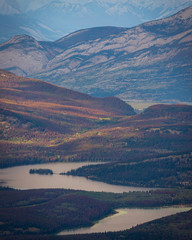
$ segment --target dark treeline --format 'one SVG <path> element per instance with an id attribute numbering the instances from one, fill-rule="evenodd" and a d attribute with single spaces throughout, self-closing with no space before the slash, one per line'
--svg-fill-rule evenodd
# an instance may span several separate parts
<path id="1" fill-rule="evenodd" d="M 30 174 L 34 174 L 47 175 L 53 175 L 53 171 L 50 169 L 30 169 L 29 172 Z"/>
<path id="2" fill-rule="evenodd" d="M 118 184 L 128 185 L 132 186 L 153 187 L 179 187 L 183 186 L 191 188 L 192 186 L 192 158 L 191 154 L 185 154 L 176 156 L 161 158 L 151 159 L 141 162 L 125 163 L 127 162 L 110 163 L 97 165 L 85 166 L 75 170 L 71 170 L 71 171 L 67 173 L 68 175 L 83 176 L 96 180 L 104 181 L 109 183 Z"/>
<path id="3" fill-rule="evenodd" d="M 0 236 L 6 235 L 7 233 L 16 235 L 20 234 L 35 233 L 41 233 L 45 234 L 56 232 L 61 230 L 76 227 L 92 225 L 94 221 L 104 217 L 112 212 L 112 205 L 103 201 L 95 199 L 95 198 L 83 195 L 75 191 L 65 190 L 45 190 L 41 189 L 39 190 L 29 190 L 25 191 L 9 190 L 0 190 L 1 197 L 0 202 L 0 220 L 5 224 L 0 224 Z"/>
<path id="4" fill-rule="evenodd" d="M 185 204 L 192 204 L 192 191 L 188 189 L 159 190 L 147 192 L 134 192 L 118 194 L 110 193 L 77 191 L 73 190 L 55 189 L 18 190 L 7 189 L 2 188 L 0 191 L 0 223 L 0 238 L 6 236 L 28 235 L 53 234 L 65 229 L 78 228 L 92 225 L 96 221 L 114 212 L 115 208 L 126 207 L 152 207 L 167 206 Z"/>
<path id="5" fill-rule="evenodd" d="M 120 240 L 124 239 L 129 240 L 174 240 L 192 240 L 192 210 L 181 213 L 149 222 L 128 230 L 116 232 L 98 233 L 92 234 L 70 235 L 66 236 L 62 236 L 46 235 L 47 236 L 37 235 L 39 236 L 31 235 L 7 236 L 0 238 L 3 240 L 91 240 Z"/>

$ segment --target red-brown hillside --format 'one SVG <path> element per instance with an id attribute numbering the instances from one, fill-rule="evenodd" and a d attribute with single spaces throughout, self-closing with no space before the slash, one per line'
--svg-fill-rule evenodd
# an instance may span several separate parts
<path id="1" fill-rule="evenodd" d="M 148 108 L 139 116 L 142 118 L 157 118 L 161 117 L 166 118 L 171 118 L 179 120 L 191 120 L 192 118 L 192 106 L 188 105 L 180 104 L 171 105 L 167 104 L 157 104 L 159 105 L 155 105 Z"/>
<path id="2" fill-rule="evenodd" d="M 127 115 L 135 115 L 133 108 L 129 105 L 118 99 L 114 97 L 102 98 L 95 98 L 88 95 L 84 94 L 64 88 L 55 86 L 55 85 L 39 80 L 20 77 L 5 71 L 0 71 L 0 80 L 1 94 L 1 98 L 7 98 L 19 101 L 26 101 L 26 106 L 28 102 L 30 107 L 30 101 L 38 103 L 43 102 L 46 106 L 46 103 L 53 104 L 63 105 L 66 110 L 75 108 L 79 111 L 86 114 L 90 111 L 90 115 L 97 117 L 99 116 L 108 117 Z"/>
<path id="3" fill-rule="evenodd" d="M 107 98 L 96 98 L 70 90 L 63 88 L 35 79 L 30 79 L 17 76 L 5 71 L 0 71 L 0 101 L 1 105 L 0 109 L 1 121 L 1 150 L 2 148 L 1 158 L 11 159 L 16 156 L 13 152 L 16 152 L 20 158 L 26 158 L 32 155 L 35 158 L 39 158 L 40 153 L 39 150 L 31 150 L 34 148 L 47 147 L 51 147 L 63 144 L 67 144 L 63 149 L 69 150 L 72 145 L 67 145 L 74 139 L 79 139 L 79 134 L 97 128 L 102 124 L 123 116 L 135 114 L 133 108 L 119 99 L 113 97 Z M 50 159 L 54 158 L 52 155 Z M 67 155 L 71 154 L 65 153 Z"/>
<path id="4" fill-rule="evenodd" d="M 130 106 L 119 99 L 113 97 L 103 98 L 96 98 L 44 82 L 40 80 L 18 77 L 8 72 L 0 71 L 0 100 L 1 104 L 0 115 L 1 121 L 0 125 L 1 133 L 0 144 L 1 150 L 0 161 L 1 167 L 17 164 L 21 164 L 32 163 L 41 161 L 45 162 L 50 161 L 82 161 L 86 160 L 122 161 L 141 160 L 150 157 L 154 157 L 191 151 L 192 147 L 192 106 L 182 105 L 159 105 L 153 106 L 147 109 L 141 114 L 135 115 L 133 110 Z"/>

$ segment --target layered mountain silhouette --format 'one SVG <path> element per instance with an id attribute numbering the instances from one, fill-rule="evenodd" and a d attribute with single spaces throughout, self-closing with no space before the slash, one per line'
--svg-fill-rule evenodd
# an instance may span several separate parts
<path id="1" fill-rule="evenodd" d="M 165 19 L 146 23 L 130 29 L 111 27 L 101 27 L 81 30 L 68 35 L 54 42 L 40 42 L 29 36 L 25 35 L 16 36 L 4 43 L 0 45 L 0 68 L 7 70 L 22 76 L 31 76 L 45 80 L 52 83 L 95 96 L 116 96 L 127 101 L 141 101 L 164 102 L 191 102 L 191 50 L 192 38 L 191 34 L 192 28 L 192 6 L 175 15 Z"/>
<path id="2" fill-rule="evenodd" d="M 39 40 L 48 40 L 52 41 L 77 30 L 84 28 L 88 28 L 98 26 L 113 26 L 132 27 L 147 21 L 154 20 L 169 16 L 191 5 L 191 0 L 173 0 L 169 1 L 163 0 L 159 1 L 147 0 L 144 2 L 141 0 L 136 1 L 132 0 L 126 1 L 122 0 L 116 1 L 102 0 L 78 0 L 74 1 L 68 0 L 35 0 L 31 1 L 21 0 L 0 0 L 0 19 L 1 23 L 0 28 L 0 43 L 6 41 L 11 37 L 17 34 L 27 34 L 32 36 Z"/>
<path id="3" fill-rule="evenodd" d="M 41 162 L 66 161 L 124 161 L 129 162 L 133 160 L 141 161 L 148 158 L 187 153 L 190 154 L 192 141 L 191 143 L 192 130 L 191 126 L 192 118 L 192 106 L 186 105 L 165 105 L 163 104 L 151 106 L 142 113 L 136 115 L 132 107 L 116 97 L 97 98 L 48 83 L 41 80 L 16 76 L 10 72 L 0 71 L 0 99 L 1 105 L 0 110 L 1 126 L 0 124 L 1 136 L 0 145 L 1 149 L 0 160 L 0 167 Z"/>

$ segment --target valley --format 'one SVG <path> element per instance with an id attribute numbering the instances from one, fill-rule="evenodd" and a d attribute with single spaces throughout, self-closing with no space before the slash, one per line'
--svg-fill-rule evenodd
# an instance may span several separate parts
<path id="1" fill-rule="evenodd" d="M 2 151 L 0 161 L 1 167 L 9 167 L 9 166 L 44 162 L 67 161 L 110 161 L 130 162 L 134 161 L 139 162 L 145 159 L 185 154 L 190 154 L 192 142 L 191 136 L 192 126 L 192 107 L 189 105 L 155 105 L 148 108 L 143 112 L 139 114 L 135 114 L 134 110 L 131 106 L 120 100 L 114 97 L 102 98 L 96 98 L 70 90 L 66 89 L 38 80 L 20 77 L 1 70 L 1 140 L 0 142 Z"/>
<path id="2" fill-rule="evenodd" d="M 114 209 L 123 208 L 146 207 L 151 208 L 158 207 L 186 205 L 190 207 L 192 202 L 191 191 L 191 180 L 192 106 L 183 104 L 159 104 L 151 106 L 140 113 L 136 114 L 130 105 L 115 97 L 97 98 L 48 83 L 41 80 L 17 76 L 7 71 L 0 71 L 1 95 L 1 150 L 0 167 L 4 168 L 16 166 L 27 165 L 30 170 L 34 168 L 28 164 L 44 163 L 81 162 L 89 161 L 102 164 L 79 168 L 70 172 L 65 171 L 65 175 L 59 175 L 61 181 L 67 175 L 84 176 L 89 179 L 127 186 L 163 188 L 144 192 L 138 188 L 132 192 L 110 193 L 77 190 L 48 188 L 40 189 L 16 190 L 5 187 L 10 184 L 1 176 L 1 185 L 5 186 L 0 189 L 1 199 L 1 221 L 0 230 L 2 239 L 57 239 L 70 239 L 70 236 L 59 236 L 53 235 L 64 229 L 92 226 L 96 221 L 114 213 Z M 158 226 L 163 234 L 171 239 L 181 235 L 183 240 L 185 236 L 191 237 L 190 228 L 191 224 L 190 211 L 159 220 Z M 112 239 L 118 239 L 122 234 L 136 239 L 139 234 L 144 235 L 147 240 L 150 233 L 153 237 L 158 235 L 150 223 L 144 223 L 144 231 L 142 226 L 121 232 L 111 233 L 99 233 L 76 235 L 76 239 L 86 239 L 90 237 L 98 237 Z M 168 233 L 174 227 L 168 224 L 176 220 L 178 226 L 183 226 L 183 231 L 176 230 L 171 238 Z M 31 176 L 36 178 L 32 182 L 37 181 L 38 177 L 45 178 L 52 178 L 55 174 L 51 175 Z M 50 167 L 36 167 L 40 169 L 50 169 Z M 46 216 L 53 220 L 54 224 L 48 220 Z M 164 230 L 164 220 L 168 227 Z M 27 170 L 28 178 L 31 174 Z M 45 182 L 42 178 L 40 182 Z"/>
<path id="3" fill-rule="evenodd" d="M 3 23 L 0 27 L 4 31 L 0 38 L 0 72 L 0 239 L 5 240 L 84 240 L 88 239 L 115 240 L 125 239 L 136 240 L 192 240 L 192 108 L 191 79 L 192 7 L 190 1 L 185 1 L 179 6 L 173 2 L 163 1 L 157 5 L 151 1 L 129 1 L 130 10 L 126 1 L 112 1 L 84 1 L 77 6 L 76 1 L 34 1 L 28 4 L 22 0 L 10 1 L 0 0 L 0 18 Z M 127 24 L 120 27 L 99 25 L 90 28 L 88 19 L 84 28 L 79 28 L 65 35 L 60 35 L 67 25 L 75 26 L 74 22 L 57 22 L 63 16 L 79 19 L 78 12 L 82 7 L 91 20 L 96 16 L 87 14 L 93 8 L 102 13 L 101 22 L 105 19 L 113 19 L 116 10 L 123 17 L 130 13 L 129 17 L 142 24 L 129 28 Z M 149 18 L 156 14 L 156 21 L 145 21 L 141 18 L 146 12 Z M 44 13 L 50 12 L 49 27 Z M 57 30 L 56 23 L 63 24 L 62 29 L 59 25 Z M 70 15 L 66 14 L 65 9 L 69 9 Z M 53 20 L 56 12 L 58 16 Z M 48 40 L 51 35 L 53 41 Z"/>

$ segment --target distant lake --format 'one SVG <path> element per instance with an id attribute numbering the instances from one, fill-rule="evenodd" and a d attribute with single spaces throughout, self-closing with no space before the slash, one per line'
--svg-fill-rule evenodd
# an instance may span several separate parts
<path id="1" fill-rule="evenodd" d="M 66 172 L 86 165 L 101 164 L 101 162 L 97 163 L 87 162 L 81 163 L 57 163 L 41 164 L 21 166 L 13 167 L 4 169 L 0 169 L 0 186 L 6 186 L 17 189 L 30 189 L 53 188 L 61 188 L 78 190 L 93 191 L 98 191 L 118 193 L 134 191 L 147 191 L 153 188 L 143 188 L 131 187 L 107 184 L 102 182 L 93 181 L 82 177 L 62 175 L 58 175 L 62 172 Z M 113 215 L 103 219 L 97 223 L 93 226 L 88 228 L 82 228 L 74 230 L 64 231 L 60 232 L 59 235 L 73 234 L 84 233 L 103 232 L 108 231 L 116 231 L 128 229 L 139 224 L 170 215 L 180 212 L 189 210 L 191 208 L 180 208 L 171 207 L 167 208 L 139 209 L 117 209 L 117 213 Z M 51 169 L 54 174 L 52 175 L 48 175 L 30 174 L 29 171 L 31 169 L 41 169 L 39 168 L 47 169 Z"/>
<path id="2" fill-rule="evenodd" d="M 71 176 L 63 175 L 59 175 L 59 173 L 64 172 L 70 171 L 72 169 L 76 169 L 83 166 L 88 165 L 101 164 L 101 162 L 97 163 L 89 162 L 79 163 L 57 163 L 41 164 L 21 166 L 13 167 L 4 169 L 0 169 L 0 182 L 1 186 L 6 186 L 17 189 L 29 189 L 52 188 L 61 188 L 78 190 L 95 191 L 99 191 L 119 193 L 133 191 L 147 191 L 153 188 L 146 188 L 132 187 L 116 185 L 109 184 L 101 182 L 90 180 L 83 177 Z M 34 175 L 29 174 L 29 169 L 38 169 L 40 168 L 50 169 L 55 173 L 52 175 L 44 175 L 32 174 Z"/>
<path id="3" fill-rule="evenodd" d="M 118 231 L 129 229 L 139 224 L 145 223 L 150 221 L 181 212 L 187 211 L 191 209 L 192 208 L 182 207 L 169 207 L 165 208 L 166 207 L 162 208 L 140 209 L 131 209 L 127 208 L 121 209 L 116 209 L 117 213 L 111 216 L 105 218 L 100 221 L 91 227 L 81 228 L 78 229 L 61 231 L 58 235 L 78 234 L 95 233 L 101 232 Z"/>

